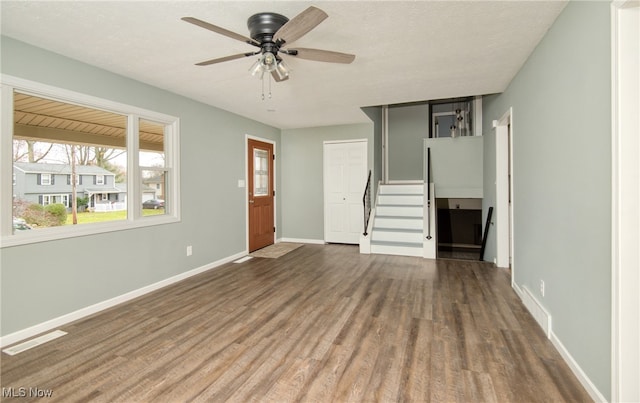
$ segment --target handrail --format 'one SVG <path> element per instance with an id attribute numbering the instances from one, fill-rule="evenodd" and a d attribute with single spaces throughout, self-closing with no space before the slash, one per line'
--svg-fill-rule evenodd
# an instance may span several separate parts
<path id="1" fill-rule="evenodd" d="M 481 246 L 479 260 L 483 261 L 485 249 L 486 248 L 487 238 L 492 216 L 493 211 L 493 207 L 491 205 L 488 209 L 488 214 L 486 220 L 484 232 Z"/>
<path id="2" fill-rule="evenodd" d="M 371 212 L 371 170 L 369 170 L 367 182 L 364 193 L 363 197 L 364 215 L 364 230 L 363 235 L 366 236 L 368 235 L 367 230 Z"/>

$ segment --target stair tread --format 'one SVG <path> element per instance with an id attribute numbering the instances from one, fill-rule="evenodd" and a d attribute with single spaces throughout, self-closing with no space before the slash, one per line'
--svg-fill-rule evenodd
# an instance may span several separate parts
<path id="1" fill-rule="evenodd" d="M 406 233 L 422 233 L 423 229 L 398 228 L 380 227 L 373 227 L 373 231 L 389 232 Z"/>
<path id="2" fill-rule="evenodd" d="M 380 195 L 385 196 L 409 196 L 413 197 L 420 196 L 424 196 L 424 193 L 379 193 Z"/>
<path id="3" fill-rule="evenodd" d="M 405 216 L 385 215 L 377 215 L 374 217 L 384 219 L 392 219 L 411 220 L 423 220 L 423 216 Z"/>
<path id="4" fill-rule="evenodd" d="M 421 241 L 423 234 L 422 224 L 424 220 L 424 184 L 410 184 L 381 185 L 379 190 L 370 241 L 371 253 L 376 253 L 407 256 L 423 256 L 423 242 Z"/>
<path id="5" fill-rule="evenodd" d="M 403 247 L 420 248 L 424 247 L 422 243 L 410 242 L 388 241 L 380 241 L 372 240 L 371 242 L 371 246 L 390 246 Z"/>
<path id="6" fill-rule="evenodd" d="M 378 202 L 377 207 L 423 207 L 423 205 L 421 204 L 385 204 L 379 203 Z"/>

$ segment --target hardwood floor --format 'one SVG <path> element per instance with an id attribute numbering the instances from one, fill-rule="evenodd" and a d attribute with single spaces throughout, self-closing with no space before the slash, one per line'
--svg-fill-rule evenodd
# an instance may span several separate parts
<path id="1" fill-rule="evenodd" d="M 36 387 L 54 393 L 49 401 L 230 401 L 234 402 L 263 401 L 356 402 L 360 401 L 459 402 L 578 402 L 591 400 L 511 289 L 508 273 L 487 263 L 377 255 L 359 255 L 357 246 L 333 245 L 305 245 L 278 259 L 255 258 L 241 264 L 228 264 L 61 328 L 70 334 L 12 357 L 2 353 L 1 376 L 2 388 Z"/>

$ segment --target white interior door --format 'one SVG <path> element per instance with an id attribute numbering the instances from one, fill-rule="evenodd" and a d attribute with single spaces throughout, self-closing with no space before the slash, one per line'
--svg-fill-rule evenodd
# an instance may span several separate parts
<path id="1" fill-rule="evenodd" d="M 337 243 L 358 244 L 360 235 L 364 230 L 364 211 L 362 200 L 367 178 L 367 141 L 358 140 L 347 142 L 324 142 L 324 199 L 325 203 L 324 214 L 325 242 Z"/>

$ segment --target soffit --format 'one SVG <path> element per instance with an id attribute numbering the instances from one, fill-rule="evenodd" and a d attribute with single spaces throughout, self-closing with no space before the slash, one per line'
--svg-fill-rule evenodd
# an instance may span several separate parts
<path id="1" fill-rule="evenodd" d="M 19 139 L 87 144 L 92 145 L 104 145 L 112 147 L 126 147 L 127 116 L 107 111 L 100 110 L 16 92 L 14 98 L 14 122 L 15 138 Z M 139 136 L 142 148 L 163 151 L 164 125 L 140 119 L 139 126 Z"/>

